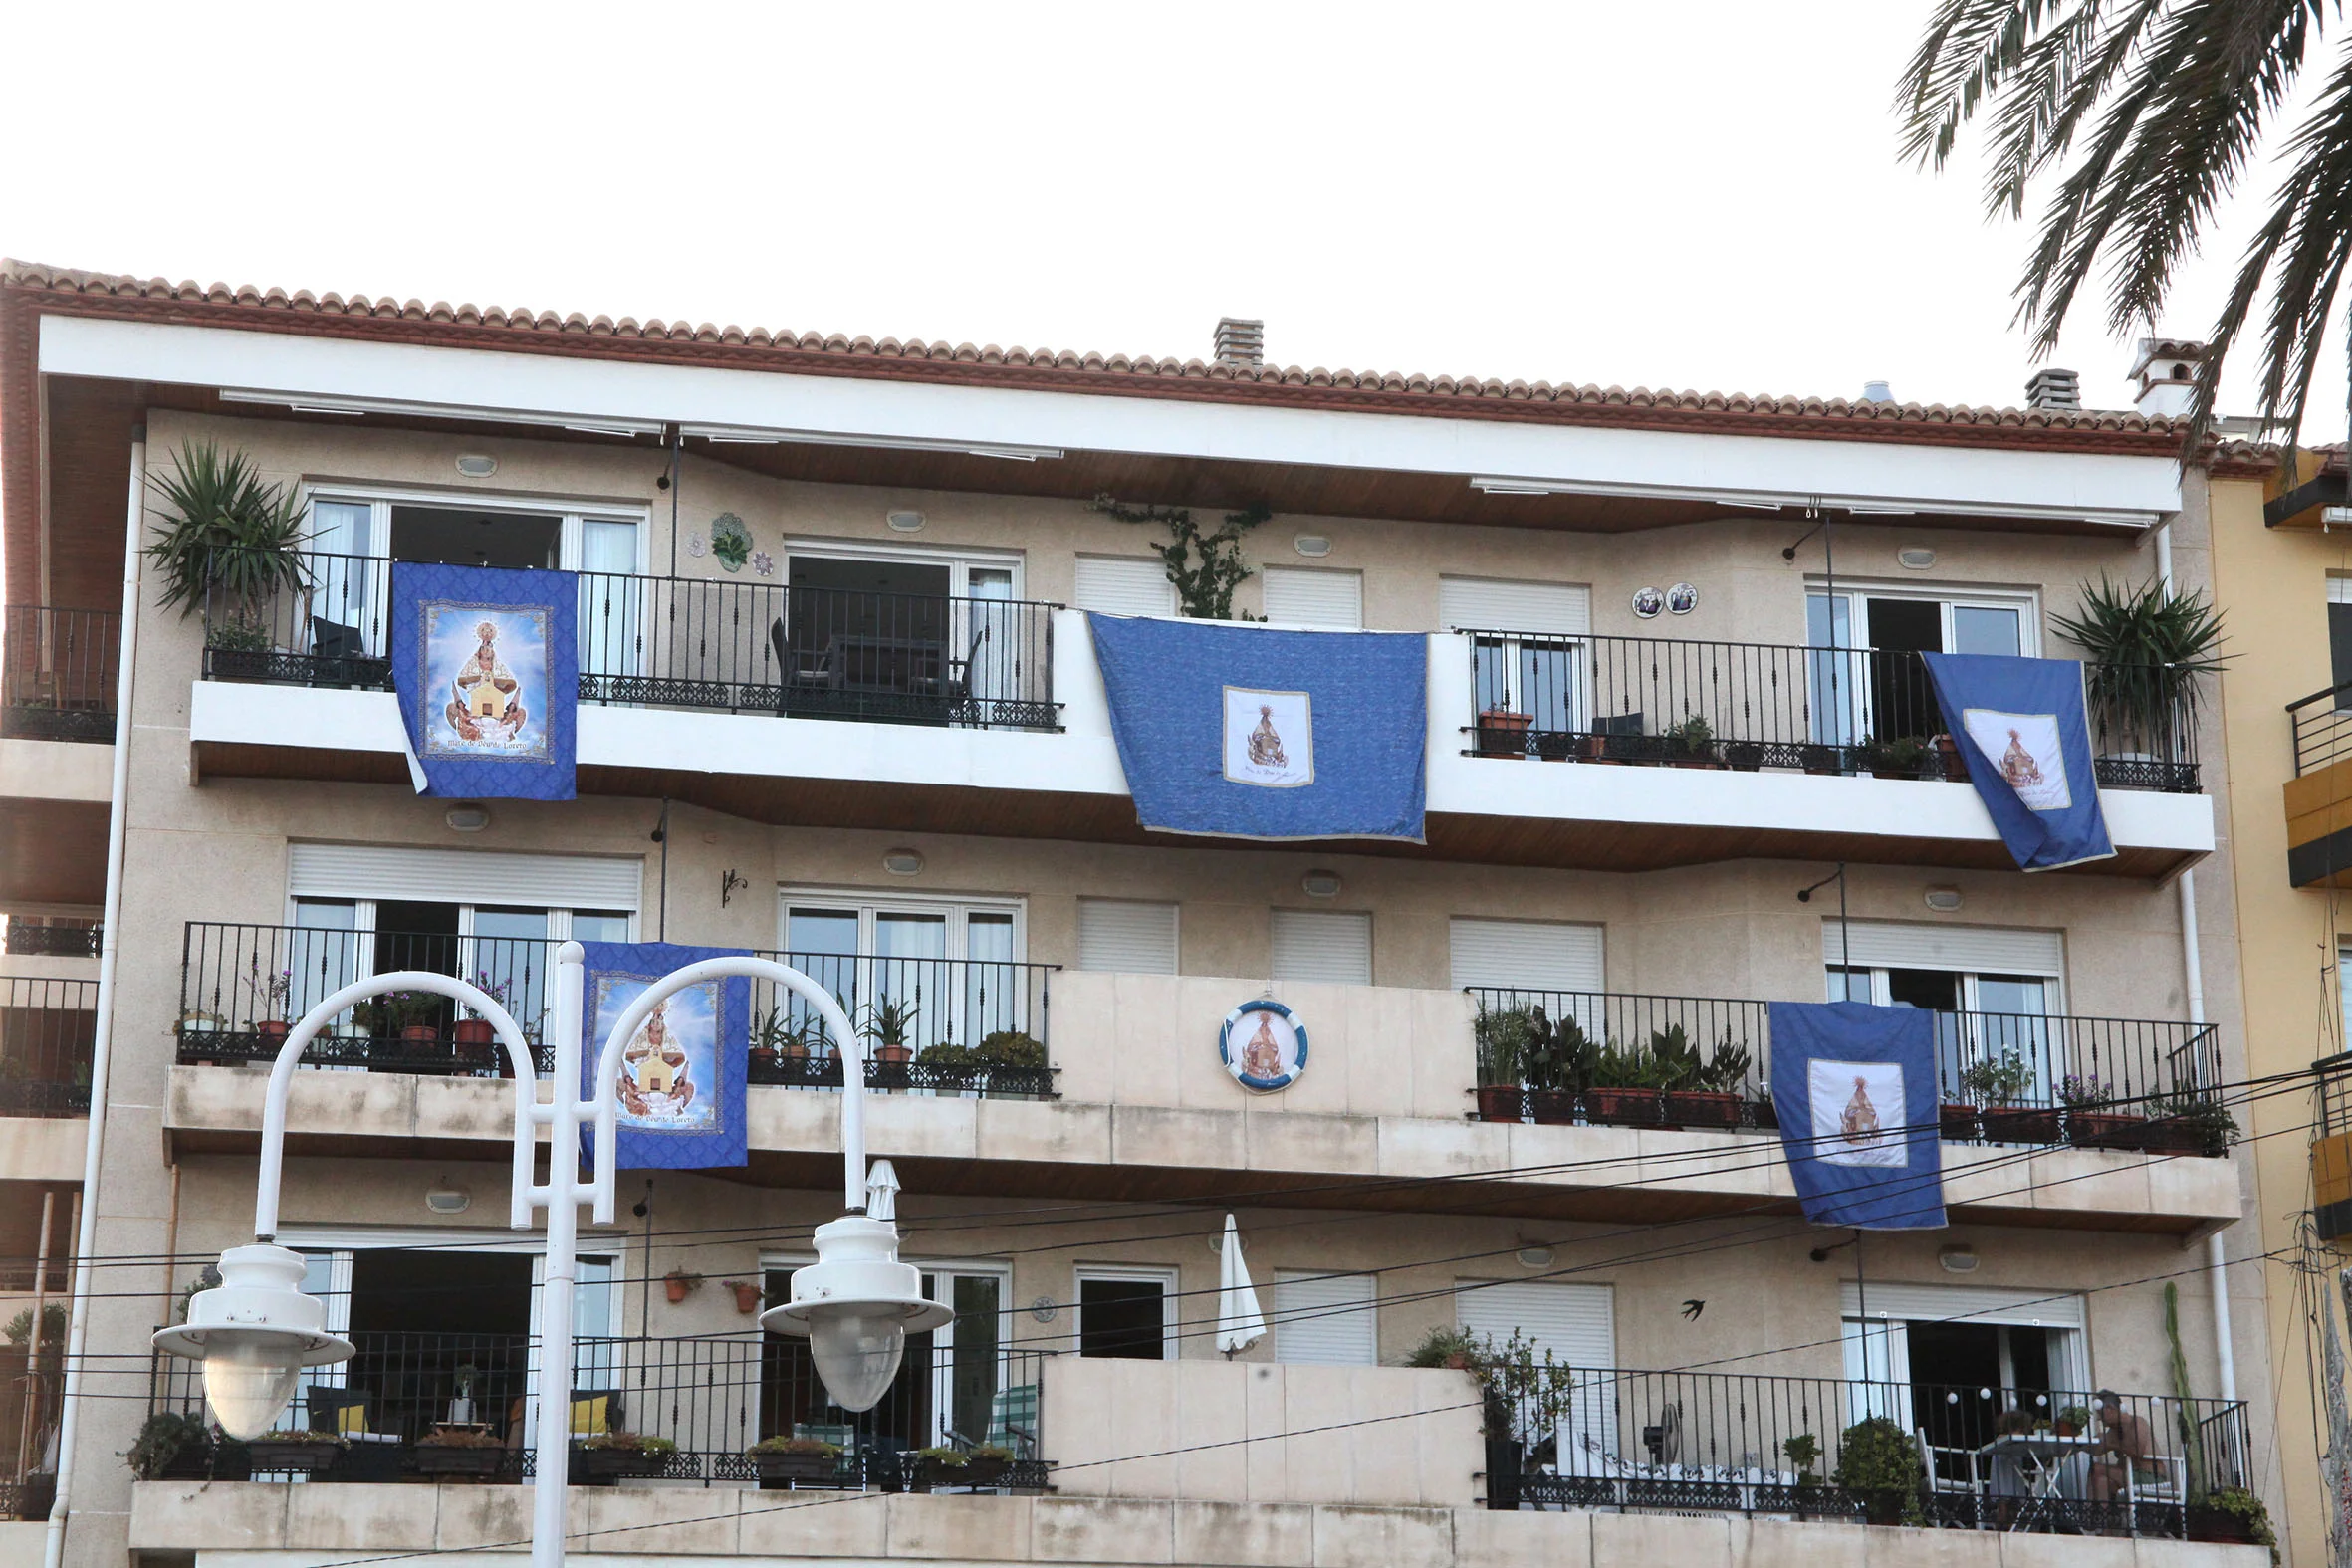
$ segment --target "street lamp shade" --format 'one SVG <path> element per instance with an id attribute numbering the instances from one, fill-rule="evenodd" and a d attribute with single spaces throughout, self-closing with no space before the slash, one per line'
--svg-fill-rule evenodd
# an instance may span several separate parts
<path id="1" fill-rule="evenodd" d="M 292 1397 L 306 1367 L 346 1361 L 354 1353 L 351 1342 L 325 1330 L 325 1302 L 300 1290 L 306 1263 L 300 1254 L 277 1245 L 255 1244 L 225 1250 L 218 1265 L 223 1283 L 190 1297 L 185 1323 L 158 1331 L 152 1338 L 157 1349 L 202 1362 L 206 1398 L 223 1432 L 236 1441 L 250 1440 L 271 1429 Z"/>
<path id="2" fill-rule="evenodd" d="M 819 1262 L 793 1273 L 790 1300 L 762 1314 L 762 1326 L 770 1331 L 809 1336 L 812 1357 L 833 1403 L 854 1413 L 869 1409 L 881 1399 L 899 1369 L 907 1334 L 940 1328 L 954 1316 L 951 1307 L 923 1297 L 919 1270 L 897 1260 L 898 1232 L 891 1221 L 849 1216 L 819 1228 L 815 1233 Z"/>

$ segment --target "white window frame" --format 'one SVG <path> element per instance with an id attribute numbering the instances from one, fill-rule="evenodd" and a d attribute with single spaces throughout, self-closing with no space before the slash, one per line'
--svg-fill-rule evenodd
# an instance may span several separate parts
<path id="1" fill-rule="evenodd" d="M 789 586 L 792 561 L 796 559 L 874 562 L 903 561 L 916 564 L 943 565 L 949 568 L 949 598 L 969 599 L 969 576 L 972 568 L 1011 569 L 1014 601 L 1025 598 L 1026 561 L 1023 553 L 964 548 L 811 538 L 786 538 L 778 547 L 778 582 Z"/>
<path id="2" fill-rule="evenodd" d="M 1161 1311 L 1161 1361 L 1180 1360 L 1174 1308 L 1179 1288 L 1179 1270 L 1171 1266 L 1119 1264 L 1075 1263 L 1072 1269 L 1071 1305 L 1073 1334 L 1072 1354 L 1076 1354 L 1083 1341 L 1082 1285 L 1085 1281 L 1158 1283 L 1162 1286 Z"/>
<path id="3" fill-rule="evenodd" d="M 1819 741 L 1832 735 L 1823 723 L 1841 724 L 1850 744 L 1864 737 L 1863 709 L 1868 655 L 1871 651 L 1867 601 L 1874 598 L 1936 603 L 1941 608 L 1940 640 L 1946 649 L 1954 645 L 1954 612 L 1958 607 L 2014 610 L 2019 616 L 2019 655 L 2030 658 L 2040 656 L 2042 640 L 2041 598 L 2038 589 L 1837 578 L 1834 593 L 1826 576 L 1807 574 L 1803 585 L 1806 644 L 1810 645 L 1810 600 L 1817 596 L 1846 604 L 1847 632 L 1839 641 L 1840 662 L 1848 665 L 1839 716 L 1822 692 L 1811 693 L 1817 712 L 1812 724 L 1812 738 Z M 1806 679 L 1810 685 L 1818 681 L 1817 668 L 1830 655 L 1814 654 L 1807 657 Z"/>
<path id="4" fill-rule="evenodd" d="M 643 504 L 595 502 L 461 489 L 377 486 L 305 481 L 299 488 L 308 528 L 313 503 L 321 501 L 367 505 L 371 507 L 368 557 L 389 560 L 391 512 L 395 506 L 419 506 L 446 510 L 485 511 L 560 517 L 559 569 L 578 569 L 583 520 L 628 522 L 635 528 L 637 544 L 636 576 L 651 575 L 651 508 Z"/>
<path id="5" fill-rule="evenodd" d="M 930 1299 L 953 1308 L 953 1280 L 958 1277 L 990 1277 L 998 1283 L 999 1317 L 997 1340 L 998 1388 L 1006 1388 L 1016 1330 L 1012 1262 L 1001 1259 L 950 1258 L 902 1258 L 931 1281 Z M 955 1319 L 932 1331 L 932 1360 L 929 1442 L 934 1446 L 949 1443 L 948 1421 L 953 1403 L 952 1381 Z M 759 1264 L 763 1281 L 767 1272 L 796 1270 L 812 1266 L 819 1260 L 813 1251 L 762 1253 Z M 760 1427 L 759 1389 L 752 1392 L 752 1431 Z M 984 1442 L 986 1434 L 963 1434 Z"/>
<path id="6" fill-rule="evenodd" d="M 777 910 L 777 951 L 790 953 L 790 916 L 794 905 L 857 909 L 859 958 L 873 958 L 876 920 L 882 914 L 945 915 L 947 924 L 947 951 L 942 958 L 959 962 L 968 959 L 969 917 L 974 914 L 1012 915 L 1013 956 L 1008 963 L 1027 963 L 1026 897 L 1015 895 L 900 894 L 883 888 L 789 886 L 780 888 Z"/>

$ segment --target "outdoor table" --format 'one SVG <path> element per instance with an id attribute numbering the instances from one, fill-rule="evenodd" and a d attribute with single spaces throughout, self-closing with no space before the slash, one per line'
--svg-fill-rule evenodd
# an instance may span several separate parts
<path id="1" fill-rule="evenodd" d="M 2006 1434 L 1980 1447 L 1976 1454 L 1989 1460 L 2007 1459 L 2015 1463 L 2027 1486 L 2027 1496 L 2009 1526 L 2011 1532 L 2025 1529 L 2038 1515 L 2051 1512 L 2047 1505 L 2061 1499 L 2059 1487 L 2067 1459 L 2078 1455 L 2088 1456 L 2098 1452 L 2099 1443 L 2088 1436 L 2062 1437 L 2049 1433 Z"/>

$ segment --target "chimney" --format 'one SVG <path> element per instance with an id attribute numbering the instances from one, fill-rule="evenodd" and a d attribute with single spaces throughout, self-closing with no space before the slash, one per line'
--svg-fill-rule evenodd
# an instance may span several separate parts
<path id="1" fill-rule="evenodd" d="M 2082 407 L 2079 373 L 2074 370 L 2054 367 L 2046 367 L 2036 371 L 2025 385 L 2026 406 L 2034 409 L 2052 411 L 2080 411 Z"/>
<path id="2" fill-rule="evenodd" d="M 1864 383 L 1861 395 L 1861 401 L 1872 403 L 1892 403 L 1894 399 L 1889 381 L 1884 380 L 1869 380 Z"/>
<path id="3" fill-rule="evenodd" d="M 1264 322 L 1260 320 L 1240 319 L 1228 317 L 1220 320 L 1215 330 L 1214 354 L 1216 362 L 1258 367 L 1264 363 Z"/>
<path id="4" fill-rule="evenodd" d="M 2129 373 L 2135 380 L 2135 404 L 2139 412 L 2150 418 L 2186 416 L 2194 399 L 2194 380 L 2208 347 L 2203 341 L 2139 338 L 2134 360 Z"/>

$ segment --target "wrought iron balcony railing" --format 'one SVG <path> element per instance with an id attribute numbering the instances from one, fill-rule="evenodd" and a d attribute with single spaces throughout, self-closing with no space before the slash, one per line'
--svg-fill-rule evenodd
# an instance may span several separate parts
<path id="1" fill-rule="evenodd" d="M 1919 653 L 1615 636 L 1552 636 L 1494 630 L 1465 630 L 1473 646 L 1474 753 L 1487 756 L 1757 771 L 1767 768 L 1825 774 L 1876 773 L 1884 777 L 1966 780 L 1957 753 L 1943 753 L 1933 741 L 1946 727 Z M 2154 728 L 2094 701 L 2091 717 L 2097 781 L 2105 787 L 2194 792 L 2201 787 L 2193 703 L 2184 696 Z"/>
<path id="2" fill-rule="evenodd" d="M 552 1070 L 552 1052 L 540 1034 L 550 1009 L 546 989 L 555 940 L 190 922 L 184 929 L 177 1058 L 183 1065 L 274 1060 L 293 1022 L 330 995 L 363 976 L 412 968 L 465 977 L 502 999 L 535 1046 L 540 1070 Z M 1052 1096 L 1055 1072 L 1048 1055 L 1050 966 L 1017 962 L 772 952 L 827 987 L 858 1026 L 868 1054 L 864 1081 L 869 1089 L 1031 1098 Z M 305 1054 L 305 1064 L 390 1072 L 499 1077 L 506 1069 L 484 1023 L 440 997 L 415 993 L 348 1008 Z M 752 984 L 750 1082 L 812 1089 L 838 1088 L 843 1080 L 834 1041 L 812 1008 L 761 980 Z"/>
<path id="3" fill-rule="evenodd" d="M 1487 1119 L 1724 1128 L 1776 1126 L 1768 1089 L 1769 1005 L 1761 1001 L 1469 987 L 1478 1007 L 1478 1114 Z M 2189 1022 L 1941 1010 L 1935 1017 L 1942 1134 L 1947 1139 L 2003 1143 L 2059 1143 L 2163 1153 L 2214 1154 L 2224 1150 L 2231 1130 L 2217 1097 L 2222 1078 L 2217 1027 Z"/>
<path id="4" fill-rule="evenodd" d="M 1044 1352 L 1000 1346 L 994 1312 L 961 1321 L 952 1347 L 916 1335 L 889 1390 L 871 1410 L 853 1415 L 831 1407 L 803 1339 L 749 1330 L 739 1337 L 582 1339 L 574 1346 L 573 1481 L 590 1484 L 634 1477 L 856 1489 L 1042 1490 L 1049 1470 L 1039 1449 Z M 514 1483 L 535 1470 L 537 1342 L 529 1334 L 352 1332 L 355 1353 L 349 1362 L 308 1372 L 281 1427 L 345 1437 L 344 1446 L 232 1442 L 213 1429 L 166 1459 L 156 1478 L 281 1479 L 300 1474 L 344 1482 L 390 1482 L 462 1474 Z M 200 1368 L 194 1362 L 157 1353 L 151 1370 L 151 1411 L 205 1417 Z M 788 1464 L 753 1452 L 763 1440 L 798 1437 L 835 1445 L 838 1454 Z M 961 1466 L 923 1460 L 920 1449 L 974 1450 L 1010 1450 L 1010 1461 L 980 1453 Z M 649 1449 L 611 1440 L 616 1433 L 661 1441 Z"/>
<path id="5" fill-rule="evenodd" d="M 90 1111 L 92 1059 L 97 1017 L 97 986 L 94 981 L 0 978 L 0 1117 L 86 1117 Z"/>
<path id="6" fill-rule="evenodd" d="M 41 606 L 7 606 L 0 632 L 0 736 L 29 739 L 111 742 L 115 737 L 120 619 L 118 611 L 64 609 Z"/>
<path id="7" fill-rule="evenodd" d="M 2290 722 L 2294 771 L 2297 778 L 2352 756 L 2352 681 L 2315 692 L 2286 706 Z"/>
<path id="8" fill-rule="evenodd" d="M 1061 706 L 1053 699 L 1053 604 L 1007 598 L 871 592 L 764 581 L 579 572 L 577 634 L 581 702 L 980 728 L 1058 730 Z M 391 562 L 380 558 L 306 554 L 307 592 L 277 594 L 258 604 L 216 592 L 207 597 L 205 671 L 208 678 L 389 690 L 388 623 Z"/>
<path id="9" fill-rule="evenodd" d="M 99 956 L 102 931 L 98 920 L 73 917 L 31 916 L 9 913 L 0 932 L 0 951 L 12 956 L 91 958 Z"/>

